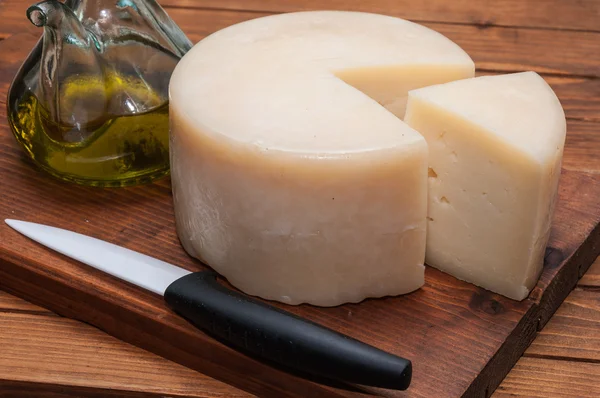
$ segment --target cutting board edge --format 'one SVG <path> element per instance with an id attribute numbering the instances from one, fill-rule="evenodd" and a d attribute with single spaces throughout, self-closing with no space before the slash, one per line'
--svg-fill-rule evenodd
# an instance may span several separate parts
<path id="1" fill-rule="evenodd" d="M 346 397 L 351 392 L 361 392 L 361 386 L 347 386 L 348 390 L 336 388 L 300 378 L 256 361 L 226 347 L 219 350 L 225 356 L 240 356 L 246 358 L 249 366 L 269 367 L 268 371 L 272 374 L 267 380 L 252 381 L 250 377 L 241 379 L 239 370 L 231 371 L 225 368 L 225 361 L 220 363 L 194 355 L 175 341 L 165 346 L 165 340 L 147 332 L 141 337 L 139 328 L 135 328 L 134 333 L 126 333 L 130 325 L 111 325 L 110 318 L 112 313 L 104 308 L 96 307 L 95 312 L 78 310 L 77 305 L 69 304 L 82 298 L 77 296 L 84 295 L 92 301 L 85 301 L 87 306 L 99 302 L 111 308 L 116 305 L 100 295 L 93 295 L 77 290 L 58 279 L 54 279 L 51 273 L 36 272 L 28 267 L 19 265 L 18 258 L 0 247 L 0 289 L 65 317 L 89 324 L 116 338 L 192 369 L 247 392 L 265 397 L 279 398 L 284 397 L 298 398 L 308 396 L 317 398 L 324 397 Z M 129 311 L 131 324 L 152 322 L 141 315 Z M 284 380 L 279 383 L 273 383 L 279 374 L 284 374 Z M 130 284 L 122 281 L 114 281 L 118 283 Z M 222 345 L 215 340 L 214 344 Z M 259 374 L 263 369 L 257 369 Z M 195 332 L 196 328 L 189 328 Z M 214 340 L 207 336 L 207 340 Z M 39 288 L 44 285 L 48 288 Z"/>
<path id="2" fill-rule="evenodd" d="M 495 391 L 518 360 L 524 353 L 560 306 L 577 285 L 577 283 L 600 254 L 600 222 L 598 222 L 582 244 L 572 254 L 538 299 L 527 298 L 532 304 L 528 311 L 521 319 L 501 347 L 491 358 L 464 393 L 462 398 L 480 397 L 482 391 L 487 398 Z M 557 287 L 561 284 L 569 285 L 565 290 Z M 536 320 L 530 324 L 527 320 Z"/>

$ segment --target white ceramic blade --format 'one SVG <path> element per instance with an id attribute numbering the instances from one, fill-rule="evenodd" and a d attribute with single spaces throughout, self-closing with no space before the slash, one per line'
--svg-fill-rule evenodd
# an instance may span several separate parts
<path id="1" fill-rule="evenodd" d="M 8 219 L 4 221 L 12 228 L 33 240 L 58 252 L 114 276 L 161 295 L 172 282 L 190 273 L 189 271 L 140 253 L 98 239 L 62 229 L 34 223 Z"/>

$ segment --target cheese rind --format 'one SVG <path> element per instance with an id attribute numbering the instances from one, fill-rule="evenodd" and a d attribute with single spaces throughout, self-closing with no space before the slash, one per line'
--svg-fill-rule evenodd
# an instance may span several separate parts
<path id="1" fill-rule="evenodd" d="M 526 298 L 540 276 L 556 200 L 566 129 L 564 112 L 556 96 L 544 80 L 533 72 L 474 78 L 410 91 L 405 121 L 425 137 L 429 147 L 429 195 L 426 263 L 467 281 L 517 300 Z"/>
<path id="2" fill-rule="evenodd" d="M 185 249 L 225 276 L 232 284 L 247 293 L 291 304 L 308 303 L 327 306 L 413 291 L 423 285 L 427 196 L 427 148 L 424 138 L 394 115 L 403 116 L 408 89 L 473 76 L 473 62 L 458 46 L 434 31 L 400 19 L 371 14 L 344 12 L 304 12 L 260 18 L 224 29 L 199 42 L 178 64 L 170 82 L 171 168 L 178 235 Z"/>
<path id="3" fill-rule="evenodd" d="M 310 303 L 329 307 L 346 302 L 357 302 L 366 298 L 406 293 L 422 287 L 424 275 L 427 149 L 423 140 L 405 147 L 335 158 L 314 158 L 290 157 L 283 153 L 264 153 L 241 147 L 233 148 L 220 142 L 191 135 L 178 134 L 173 137 L 172 145 L 179 158 L 172 170 L 178 233 L 185 249 L 228 278 L 230 283 L 246 293 L 290 304 Z M 179 130 L 188 129 L 174 112 L 172 125 Z M 192 170 L 199 178 L 185 178 Z M 401 183 L 391 185 L 390 181 L 395 179 Z"/>

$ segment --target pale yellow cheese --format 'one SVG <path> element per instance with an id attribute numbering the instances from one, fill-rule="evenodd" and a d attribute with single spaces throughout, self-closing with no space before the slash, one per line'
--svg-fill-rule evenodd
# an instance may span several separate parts
<path id="1" fill-rule="evenodd" d="M 171 158 L 175 210 L 179 239 L 190 254 L 203 260 L 246 293 L 291 304 L 308 303 L 325 306 L 411 292 L 423 285 L 424 274 L 427 180 L 427 150 L 425 140 L 396 116 L 403 116 L 409 89 L 473 76 L 474 64 L 465 52 L 440 34 L 404 20 L 373 14 L 345 12 L 304 12 L 265 17 L 229 27 L 199 42 L 181 61 L 173 73 L 170 86 Z"/>
<path id="2" fill-rule="evenodd" d="M 566 128 L 564 112 L 553 91 L 541 77 L 533 72 L 474 78 L 410 91 L 405 121 L 425 136 L 429 147 L 429 192 L 427 246 L 426 263 L 459 278 L 517 300 L 524 299 L 536 283 L 541 271 L 556 199 Z"/>

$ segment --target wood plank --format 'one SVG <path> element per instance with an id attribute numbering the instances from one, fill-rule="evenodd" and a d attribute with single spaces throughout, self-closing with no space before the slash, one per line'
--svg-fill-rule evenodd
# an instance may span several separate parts
<path id="1" fill-rule="evenodd" d="M 434 21 L 470 24 L 533 27 L 560 29 L 600 30 L 597 22 L 600 17 L 600 3 L 595 0 L 566 1 L 562 0 L 497 0 L 492 3 L 488 0 L 455 0 L 450 3 L 446 0 L 415 1 L 411 0 L 305 0 L 293 1 L 267 0 L 161 0 L 160 4 L 167 8 L 171 6 L 178 7 L 209 8 L 235 10 L 272 12 L 287 12 L 323 9 L 330 10 L 343 10 L 375 12 L 417 21 Z"/>
<path id="2" fill-rule="evenodd" d="M 565 112 L 567 118 L 589 121 L 600 121 L 600 79 L 561 77 L 549 75 L 544 77 L 558 96 Z"/>
<path id="3" fill-rule="evenodd" d="M 478 68 L 506 72 L 532 70 L 539 72 L 572 75 L 600 77 L 600 33 L 553 30 L 542 30 L 506 27 L 482 27 L 431 22 L 425 22 L 424 25 L 438 31 L 453 40 L 472 56 Z M 195 42 L 209 34 L 232 24 L 264 15 L 269 13 L 212 10 L 208 9 L 193 9 L 171 8 L 167 10 L 171 16 L 189 36 Z M 3 23 L 0 27 L 0 38 L 22 31 L 35 32 L 35 28 L 23 17 L 24 6 L 16 0 L 4 0 L 2 12 Z"/>
<path id="4" fill-rule="evenodd" d="M 144 395 L 151 397 L 176 396 L 195 397 L 246 397 L 251 395 L 216 380 L 120 341 L 90 326 L 64 318 L 24 314 L 0 313 L 0 344 L 2 351 L 0 358 L 0 395 L 4 396 L 9 387 L 16 389 L 14 383 L 35 385 L 35 397 L 42 397 L 60 388 L 60 392 L 80 396 L 101 396 L 114 395 L 130 397 Z"/>
<path id="5" fill-rule="evenodd" d="M 582 278 L 579 282 L 579 286 L 596 287 L 600 287 L 600 256 L 592 265 L 588 271 Z"/>
<path id="6" fill-rule="evenodd" d="M 595 398 L 600 396 L 600 364 L 595 364 L 532 358 L 521 358 L 503 382 L 492 396 L 494 398 L 499 398 L 520 396 L 531 398 Z"/>
<path id="7" fill-rule="evenodd" d="M 52 312 L 44 308 L 35 305 L 22 299 L 9 294 L 1 290 L 0 291 L 0 313 L 5 312 L 20 312 L 42 314 L 53 315 Z"/>
<path id="8" fill-rule="evenodd" d="M 571 170 L 583 171 L 593 173 L 600 173 L 600 123 L 575 120 L 567 120 L 567 136 L 563 159 L 563 168 Z"/>
<path id="9" fill-rule="evenodd" d="M 29 329 L 29 321 L 20 315 L 15 323 L 13 317 L 0 316 L 0 345 L 8 347 L 19 347 L 18 363 L 12 362 L 6 367 L 0 358 L 0 387 L 5 394 L 13 388 L 13 396 L 26 396 L 35 392 L 35 396 L 44 397 L 52 393 L 70 394 L 87 397 L 94 396 L 154 396 L 156 392 L 143 388 L 144 394 L 132 390 L 141 386 L 156 386 L 156 375 L 147 373 L 145 367 L 150 365 L 154 369 L 160 369 L 160 394 L 172 393 L 180 387 L 182 378 L 193 377 L 192 381 L 197 383 L 197 373 L 173 364 L 158 367 L 156 363 L 168 362 L 147 352 L 135 349 L 100 332 L 89 333 L 89 326 L 63 319 L 56 328 L 56 321 L 49 322 L 33 316 L 33 331 Z M 564 353 L 554 351 L 561 346 L 569 355 L 574 350 L 584 349 L 584 359 L 600 358 L 600 305 L 597 301 L 598 293 L 576 291 L 571 294 L 535 340 L 525 355 L 535 355 L 564 357 Z M 137 363 L 129 368 L 135 370 L 136 376 L 133 380 L 119 380 L 119 390 L 105 390 L 106 370 L 112 371 L 111 363 L 124 356 L 128 362 L 141 357 L 142 369 Z M 525 368 L 521 359 L 493 396 L 500 397 L 510 394 L 530 396 L 526 390 L 514 386 L 525 373 L 538 378 L 537 369 Z M 49 347 L 60 347 L 61 355 L 68 355 L 71 366 L 66 370 L 63 361 L 46 364 L 47 356 L 38 354 Z M 6 303 L 17 303 L 16 308 L 23 309 L 39 308 L 19 299 L 0 291 L 0 309 Z M 561 342 L 550 344 L 551 350 L 536 347 L 543 340 L 543 346 L 547 346 L 546 333 L 559 338 Z M 71 368 L 89 368 L 90 374 L 72 374 Z M 587 321 L 596 322 L 596 325 L 580 326 L 584 323 L 581 311 L 588 313 Z M 75 341 L 81 342 L 72 346 L 70 336 L 68 342 L 64 341 L 71 334 L 76 335 Z M 7 321 L 11 327 L 17 326 L 17 331 L 12 331 L 2 327 Z M 193 395 L 186 391 L 185 397 L 202 396 L 195 389 Z M 28 370 L 25 378 L 18 372 L 25 366 Z M 590 303 L 595 307 L 594 313 L 587 311 Z M 39 335 L 39 325 L 43 325 L 43 334 Z M 214 391 L 209 387 L 203 384 L 205 391 Z M 571 367 L 579 368 L 580 364 L 574 363 Z M 44 343 L 44 350 L 40 350 L 40 343 Z M 61 386 L 57 382 L 57 377 L 62 381 Z M 24 322 L 27 330 L 21 330 Z M 217 392 L 208 396 L 219 396 Z M 244 394 L 236 391 L 236 396 Z M 14 380 L 27 380 L 20 383 Z M 63 333 L 66 326 L 68 333 Z M 92 358 L 91 364 L 87 358 Z"/>
<path id="10" fill-rule="evenodd" d="M 92 388 L 68 385 L 62 385 L 10 380 L 0 380 L 0 390 L 3 397 L 14 398 L 89 398 L 165 398 L 165 396 L 144 392 L 139 392 L 125 391 L 117 389 L 103 390 Z M 186 397 L 178 396 L 181 398 L 188 398 Z"/>
<path id="11" fill-rule="evenodd" d="M 19 347 L 19 358 L 5 367 L 6 356 L 0 359 L 0 389 L 11 396 L 29 396 L 33 394 L 42 398 L 60 393 L 86 397 L 118 396 L 123 397 L 159 396 L 168 393 L 172 396 L 186 378 L 192 377 L 192 385 L 197 382 L 197 373 L 174 364 L 160 366 L 164 360 L 149 353 L 131 347 L 85 325 L 67 320 L 56 323 L 32 317 L 33 331 L 29 329 L 30 321 L 20 315 L 15 323 L 12 317 L 0 316 L 0 344 L 4 347 Z M 580 349 L 583 342 L 587 349 L 595 352 L 594 357 L 600 356 L 600 324 L 583 332 L 568 319 L 573 311 L 564 311 L 567 303 L 578 303 L 577 313 L 590 302 L 600 310 L 599 306 L 593 299 L 598 293 L 576 291 L 571 294 L 532 344 L 533 349 L 545 333 L 572 331 L 576 338 L 571 337 L 569 342 L 558 344 L 567 350 Z M 496 398 L 506 396 L 532 396 L 521 384 L 525 375 L 539 381 L 539 369 L 522 365 L 532 359 L 526 358 L 519 361 L 492 397 Z M 127 362 L 138 359 L 142 365 L 140 373 L 138 362 L 128 368 L 136 371 L 133 380 L 124 380 L 119 372 L 119 389 L 105 390 L 106 371 L 113 372 L 111 364 L 118 360 L 121 365 L 120 357 L 125 357 Z M 48 363 L 46 354 L 41 355 L 48 347 L 61 352 L 61 361 Z M 160 370 L 160 394 L 152 389 L 157 383 L 155 375 L 147 372 L 147 365 Z M 0 291 L 0 309 L 5 302 L 27 303 Z M 564 390 L 558 389 L 555 395 L 544 389 L 542 397 L 564 396 Z M 207 396 L 220 396 L 220 392 L 202 384 L 205 391 L 212 393 Z M 89 369 L 89 374 L 73 374 L 72 368 Z M 600 322 L 600 312 L 589 314 L 590 319 Z M 194 389 L 193 393 L 185 392 L 186 397 L 204 396 Z M 66 370 L 62 355 L 68 356 L 70 365 Z M 553 378 L 550 382 L 559 387 L 567 381 L 558 381 Z M 17 326 L 17 330 L 10 330 L 2 327 L 7 321 L 10 327 Z M 76 346 L 71 346 L 71 334 L 76 335 Z M 24 368 L 28 369 L 26 378 L 19 372 Z M 143 393 L 133 390 L 149 385 L 151 389 L 142 388 Z M 540 355 L 555 356 L 556 352 L 546 352 Z M 556 323 L 557 318 L 565 318 L 567 322 Z M 569 368 L 580 368 L 579 363 L 573 363 Z M 576 389 L 570 396 L 582 396 Z M 232 396 L 242 396 L 242 392 L 236 391 Z M 43 324 L 43 334 L 38 331 Z M 27 329 L 21 330 L 25 322 Z M 187 388 L 190 381 L 184 381 Z M 88 333 L 90 328 L 96 333 Z M 532 353 L 530 348 L 525 355 Z M 63 383 L 58 385 L 57 378 Z M 577 372 L 586 374 L 586 370 Z M 63 333 L 66 326 L 68 333 Z M 44 350 L 39 350 L 42 343 Z M 590 333 L 596 335 L 590 338 Z M 91 364 L 87 358 L 92 358 Z"/>
<path id="12" fill-rule="evenodd" d="M 573 359 L 591 362 L 600 363 L 600 292 L 585 291 L 578 289 L 571 293 L 544 328 L 539 332 L 537 337 L 524 355 L 548 358 Z"/>
<path id="13" fill-rule="evenodd" d="M 28 2 L 17 0 L 2 0 L 0 3 L 0 14 L 3 20 L 0 26 L 0 38 L 5 38 L 14 34 L 26 32 L 38 35 L 41 35 L 41 29 L 32 25 L 26 16 L 26 9 L 35 2 Z"/>
<path id="14" fill-rule="evenodd" d="M 30 50 L 34 47 L 38 40 L 37 36 L 30 33 L 19 33 L 12 36 L 10 40 L 6 40 L 0 41 L 0 104 L 3 104 L 0 108 L 5 109 L 6 100 L 9 86 L 18 69 L 23 62 Z M 3 116 L 7 112 L 4 110 Z"/>

